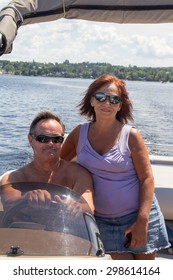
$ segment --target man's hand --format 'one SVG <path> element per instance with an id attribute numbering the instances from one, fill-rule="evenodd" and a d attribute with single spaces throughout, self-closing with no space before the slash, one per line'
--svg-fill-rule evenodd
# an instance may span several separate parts
<path id="1" fill-rule="evenodd" d="M 62 204 L 64 207 L 64 211 L 69 211 L 71 215 L 72 215 L 76 217 L 78 217 L 83 211 L 82 212 L 82 207 L 81 203 L 74 201 L 72 198 L 68 197 L 64 199 L 62 199 L 57 195 L 54 196 L 54 201 L 55 201 Z"/>
<path id="2" fill-rule="evenodd" d="M 41 209 L 49 208 L 51 203 L 51 196 L 49 192 L 45 190 L 37 189 L 39 190 L 35 190 L 27 192 L 24 196 L 24 197 L 28 202 L 29 205 L 34 208 Z"/>
<path id="3" fill-rule="evenodd" d="M 39 190 L 34 190 L 27 192 L 24 196 L 24 200 L 25 198 L 28 202 L 29 206 L 39 209 L 47 209 L 51 207 L 52 200 L 51 197 L 50 193 L 46 190 L 45 190 L 37 189 Z M 63 207 L 63 211 L 67 211 L 72 215 L 76 217 L 77 217 L 81 214 L 82 210 L 82 206 L 81 203 L 74 201 L 72 198 L 68 197 L 64 199 L 61 199 L 59 195 L 55 195 L 54 198 L 54 202 L 57 203 L 57 206 L 62 206 Z M 58 211 L 58 207 L 57 208 Z"/>

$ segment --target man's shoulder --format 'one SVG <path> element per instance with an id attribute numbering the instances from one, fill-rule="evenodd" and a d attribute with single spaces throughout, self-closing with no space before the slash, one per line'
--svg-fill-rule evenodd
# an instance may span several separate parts
<path id="1" fill-rule="evenodd" d="M 74 161 L 70 161 L 62 160 L 63 162 L 64 168 L 68 168 L 68 170 L 80 171 L 81 173 L 81 171 L 89 173 L 89 171 L 78 163 Z"/>
<path id="2" fill-rule="evenodd" d="M 14 182 L 16 182 L 24 180 L 24 170 L 25 168 L 23 167 L 21 168 L 16 170 L 12 170 L 8 171 L 1 176 L 0 180 L 0 184 L 3 185 L 8 184 Z"/>

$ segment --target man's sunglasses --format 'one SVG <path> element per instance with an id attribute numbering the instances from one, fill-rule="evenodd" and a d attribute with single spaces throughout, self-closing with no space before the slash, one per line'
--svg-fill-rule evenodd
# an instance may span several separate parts
<path id="1" fill-rule="evenodd" d="M 53 136 L 41 135 L 37 135 L 31 134 L 31 135 L 33 138 L 34 139 L 39 142 L 42 143 L 49 143 L 51 141 L 54 143 L 63 143 L 64 139 L 64 137 L 62 136 L 56 135 L 58 136 Z"/>
<path id="2" fill-rule="evenodd" d="M 97 101 L 102 102 L 106 101 L 108 99 L 111 104 L 116 104 L 122 102 L 122 100 L 119 96 L 115 95 L 108 95 L 104 93 L 100 92 L 96 93 L 95 92 L 94 96 Z"/>

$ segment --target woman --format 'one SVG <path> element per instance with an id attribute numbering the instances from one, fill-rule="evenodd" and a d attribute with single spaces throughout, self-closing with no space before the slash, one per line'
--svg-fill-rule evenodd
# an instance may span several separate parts
<path id="1" fill-rule="evenodd" d="M 68 136 L 62 148 L 61 157 L 69 161 L 77 155 L 77 161 L 91 172 L 94 183 L 94 190 L 95 216 L 105 248 L 106 252 L 110 254 L 113 259 L 122 259 L 151 260 L 155 258 L 157 250 L 169 247 L 169 244 L 163 217 L 154 194 L 154 180 L 146 147 L 142 138 L 137 129 L 126 123 L 133 120 L 132 113 L 132 104 L 129 98 L 124 82 L 116 77 L 109 75 L 104 75 L 95 80 L 89 87 L 84 97 L 79 106 L 81 115 L 87 116 L 90 121 L 82 125 L 77 126 Z"/>

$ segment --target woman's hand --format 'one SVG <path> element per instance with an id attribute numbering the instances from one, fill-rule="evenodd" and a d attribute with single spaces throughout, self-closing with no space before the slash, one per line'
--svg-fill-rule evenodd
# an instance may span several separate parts
<path id="1" fill-rule="evenodd" d="M 136 222 L 134 224 L 125 230 L 125 235 L 126 237 L 128 233 L 131 233 L 131 239 L 130 246 L 135 248 L 143 246 L 146 243 L 147 239 L 148 223 Z"/>

